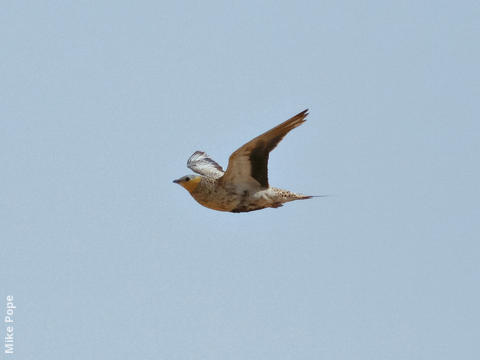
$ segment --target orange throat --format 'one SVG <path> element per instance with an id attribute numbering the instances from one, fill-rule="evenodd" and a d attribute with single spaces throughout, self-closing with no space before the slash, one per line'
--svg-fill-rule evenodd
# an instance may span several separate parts
<path id="1" fill-rule="evenodd" d="M 185 189 L 191 193 L 196 189 L 199 184 L 201 180 L 201 177 L 199 176 L 187 182 L 182 182 L 180 185 L 184 187 Z"/>

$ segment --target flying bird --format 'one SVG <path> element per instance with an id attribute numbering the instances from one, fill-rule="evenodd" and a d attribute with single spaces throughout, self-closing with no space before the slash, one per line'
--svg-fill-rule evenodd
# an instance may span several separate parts
<path id="1" fill-rule="evenodd" d="M 226 171 L 203 151 L 197 151 L 187 160 L 187 167 L 200 175 L 187 175 L 173 181 L 185 188 L 198 203 L 210 209 L 237 213 L 258 210 L 265 208 L 277 208 L 290 201 L 308 199 L 313 197 L 269 186 L 268 177 L 268 164 L 269 154 L 285 136 L 288 132 L 305 122 L 308 114 L 308 108 L 288 120 L 248 142 L 231 154 Z"/>

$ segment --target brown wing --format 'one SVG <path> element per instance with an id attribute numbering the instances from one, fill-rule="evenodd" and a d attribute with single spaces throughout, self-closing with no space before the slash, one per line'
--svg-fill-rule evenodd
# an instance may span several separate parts
<path id="1" fill-rule="evenodd" d="M 244 184 L 245 186 L 252 187 L 268 188 L 268 162 L 269 154 L 285 136 L 290 131 L 301 124 L 306 121 L 305 119 L 308 114 L 308 108 L 288 120 L 268 131 L 248 142 L 238 149 L 230 156 L 227 170 L 222 178 L 222 182 L 227 182 L 235 184 Z"/>

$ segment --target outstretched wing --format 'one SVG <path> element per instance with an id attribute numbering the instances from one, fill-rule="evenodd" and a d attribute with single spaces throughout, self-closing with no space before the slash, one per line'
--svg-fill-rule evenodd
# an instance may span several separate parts
<path id="1" fill-rule="evenodd" d="M 290 131 L 301 124 L 306 121 L 305 119 L 308 114 L 308 108 L 288 120 L 257 137 L 245 144 L 234 152 L 229 159 L 228 167 L 221 182 L 239 184 L 243 184 L 248 187 L 265 188 L 269 188 L 268 177 L 268 164 L 269 154 L 285 136 Z"/>
<path id="2" fill-rule="evenodd" d="M 196 151 L 187 161 L 187 167 L 195 172 L 205 176 L 215 178 L 219 178 L 224 175 L 224 171 L 220 165 L 213 160 L 204 152 L 200 151 Z"/>

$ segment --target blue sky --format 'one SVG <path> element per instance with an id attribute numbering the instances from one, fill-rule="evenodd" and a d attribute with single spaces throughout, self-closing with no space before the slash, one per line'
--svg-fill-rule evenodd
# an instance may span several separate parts
<path id="1" fill-rule="evenodd" d="M 346 1 L 302 2 L 67 2 L 14 2 L 3 5 L 0 15 L 3 54 L 0 69 L 0 124 L 1 198 L 0 303 L 4 313 L 7 294 L 15 297 L 15 358 L 20 359 L 359 359 L 479 359 L 480 310 L 479 177 L 480 7 L 474 2 L 360 2 Z M 270 184 L 306 194 L 332 194 L 327 198 L 291 203 L 283 207 L 244 214 L 219 213 L 202 207 L 171 181 L 190 172 L 185 162 L 195 150 L 204 150 L 225 167 L 230 154 L 242 144 L 306 108 L 310 109 L 309 121 L 288 135 L 270 157 Z"/>

